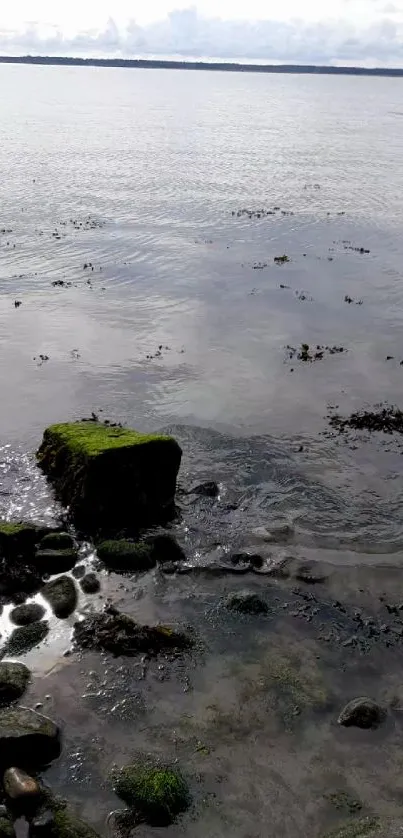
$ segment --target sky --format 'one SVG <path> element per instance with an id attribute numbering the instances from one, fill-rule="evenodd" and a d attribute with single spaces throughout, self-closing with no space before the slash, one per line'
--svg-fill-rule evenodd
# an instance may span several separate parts
<path id="1" fill-rule="evenodd" d="M 403 66 L 403 0 L 280 0 L 198 0 L 191 4 L 186 0 L 99 0 L 58 0 L 14 0 L 10 3 L 0 0 L 0 52 L 6 54 L 50 54 L 105 57 L 164 57 L 217 59 L 241 61 L 336 64 L 371 66 Z"/>

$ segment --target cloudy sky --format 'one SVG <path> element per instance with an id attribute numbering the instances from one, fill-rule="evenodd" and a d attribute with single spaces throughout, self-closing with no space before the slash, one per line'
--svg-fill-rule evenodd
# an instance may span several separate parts
<path id="1" fill-rule="evenodd" d="M 280 0 L 188 0 L 150 0 L 146 3 L 135 0 L 99 0 L 93 3 L 83 0 L 67 0 L 57 3 L 52 0 L 0 0 L 0 51 L 9 54 L 34 53 L 137 57 L 163 56 L 215 58 L 274 62 L 403 66 L 403 0 Z"/>

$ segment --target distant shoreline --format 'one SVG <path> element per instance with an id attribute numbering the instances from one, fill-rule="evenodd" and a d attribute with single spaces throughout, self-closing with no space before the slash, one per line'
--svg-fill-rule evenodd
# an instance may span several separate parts
<path id="1" fill-rule="evenodd" d="M 387 68 L 341 67 L 321 65 L 273 65 L 217 62 L 137 59 L 80 58 L 60 56 L 0 56 L 0 63 L 5 64 L 51 65 L 58 66 L 81 66 L 138 69 L 169 69 L 238 72 L 259 73 L 329 75 L 345 75 L 399 77 L 403 77 L 403 68 Z"/>

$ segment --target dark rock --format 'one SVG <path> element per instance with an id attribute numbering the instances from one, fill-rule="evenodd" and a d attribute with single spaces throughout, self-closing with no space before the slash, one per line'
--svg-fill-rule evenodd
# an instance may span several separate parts
<path id="1" fill-rule="evenodd" d="M 214 481 L 207 481 L 194 487 L 190 490 L 189 494 L 196 494 L 204 497 L 215 498 L 219 495 L 219 485 Z"/>
<path id="2" fill-rule="evenodd" d="M 38 603 L 25 603 L 14 608 L 10 615 L 11 620 L 17 625 L 22 626 L 26 626 L 41 620 L 45 614 L 45 609 Z"/>
<path id="3" fill-rule="evenodd" d="M 29 799 L 38 798 L 41 793 L 41 788 L 38 782 L 21 769 L 12 766 L 5 771 L 3 779 L 3 785 L 5 793 L 10 800 L 21 802 L 25 799 Z"/>
<path id="4" fill-rule="evenodd" d="M 0 708 L 0 764 L 5 768 L 16 762 L 20 767 L 43 766 L 59 756 L 60 752 L 60 734 L 57 725 L 46 717 L 32 710 L 22 707 Z"/>
<path id="5" fill-rule="evenodd" d="M 152 536 L 151 536 L 146 539 L 146 543 L 152 547 L 152 556 L 153 560 L 161 564 L 171 562 L 186 561 L 186 555 L 177 541 L 171 534 L 164 533 Z"/>
<path id="6" fill-rule="evenodd" d="M 36 543 L 49 531 L 46 527 L 29 523 L 3 522 L 0 521 L 0 555 L 6 558 L 25 558 L 32 557 Z"/>
<path id="7" fill-rule="evenodd" d="M 22 602 L 30 595 L 38 591 L 42 583 L 42 574 L 36 569 L 23 563 L 18 558 L 12 559 L 4 559 L 0 566 L 0 595 L 5 600 L 12 600 L 16 602 Z"/>
<path id="8" fill-rule="evenodd" d="M 348 727 L 354 726 L 366 729 L 378 727 L 386 717 L 386 710 L 380 705 L 371 699 L 366 697 L 362 697 L 350 701 L 341 712 L 338 719 L 338 724 Z"/>
<path id="9" fill-rule="evenodd" d="M 189 637 L 166 626 L 162 625 L 151 627 L 138 624 L 130 617 L 110 606 L 105 612 L 92 614 L 74 625 L 74 641 L 79 648 L 88 648 L 107 651 L 115 655 L 125 655 L 130 656 L 140 653 L 156 654 L 162 651 L 187 649 L 193 644 Z"/>
<path id="10" fill-rule="evenodd" d="M 0 817 L 0 838 L 15 838 L 14 826 L 12 820 L 7 817 Z"/>
<path id="11" fill-rule="evenodd" d="M 79 819 L 67 809 L 60 809 L 54 812 L 54 822 L 50 832 L 51 838 L 99 838 L 98 834 L 87 824 Z"/>
<path id="12" fill-rule="evenodd" d="M 19 656 L 24 654 L 34 648 L 42 642 L 49 632 L 49 625 L 47 621 L 41 621 L 29 625 L 16 628 L 6 642 L 1 651 L 1 656 Z"/>
<path id="13" fill-rule="evenodd" d="M 35 564 L 41 573 L 48 573 L 54 575 L 60 573 L 64 573 L 72 569 L 77 561 L 78 555 L 76 550 L 72 549 L 55 550 L 51 549 L 44 550 L 43 549 L 36 551 L 35 558 Z"/>
<path id="14" fill-rule="evenodd" d="M 167 826 L 173 822 L 177 815 L 185 811 L 190 804 L 190 793 L 187 784 L 182 776 L 177 772 L 166 768 L 154 767 L 150 768 L 133 765 L 129 765 L 121 770 L 114 778 L 114 790 L 119 797 L 132 807 L 147 824 L 158 827 Z"/>
<path id="15" fill-rule="evenodd" d="M 177 475 L 181 459 L 181 450 L 177 442 L 171 437 L 141 434 L 133 430 L 111 426 L 95 421 L 53 425 L 45 431 L 42 445 L 38 453 L 39 464 L 53 483 L 59 498 L 65 506 L 69 506 L 72 517 L 88 529 L 102 530 L 108 527 L 128 527 L 142 526 L 168 519 L 173 514 Z"/>
<path id="16" fill-rule="evenodd" d="M 77 603 L 77 591 L 76 586 L 72 578 L 68 576 L 61 576 L 47 583 L 42 590 L 43 597 L 49 602 L 56 617 L 63 619 L 69 617 L 75 610 Z"/>
<path id="17" fill-rule="evenodd" d="M 260 569 L 263 565 L 263 559 L 261 555 L 254 553 L 242 552 L 230 554 L 229 559 L 230 563 L 235 566 L 244 564 L 248 565 L 252 568 L 256 569 Z"/>
<path id="18" fill-rule="evenodd" d="M 298 581 L 313 585 L 322 583 L 326 581 L 326 576 L 322 573 L 315 572 L 314 564 L 303 564 L 296 570 L 295 577 Z"/>
<path id="19" fill-rule="evenodd" d="M 75 579 L 79 580 L 83 578 L 85 576 L 86 572 L 86 568 L 84 564 L 80 564 L 82 565 L 76 565 L 72 570 L 72 575 L 73 575 Z"/>
<path id="20" fill-rule="evenodd" d="M 32 819 L 30 833 L 30 838 L 43 838 L 50 837 L 55 823 L 55 818 L 54 813 L 50 810 L 45 810 Z"/>
<path id="21" fill-rule="evenodd" d="M 234 611 L 245 614 L 251 614 L 255 615 L 260 614 L 266 614 L 268 611 L 268 605 L 257 594 L 249 592 L 242 592 L 238 593 L 232 594 L 225 600 L 226 607 Z"/>
<path id="22" fill-rule="evenodd" d="M 54 533 L 49 533 L 42 538 L 39 545 L 39 550 L 69 550 L 74 549 L 75 545 L 72 536 L 66 532 L 52 532 Z"/>
<path id="23" fill-rule="evenodd" d="M 82 589 L 85 594 L 94 594 L 99 592 L 101 586 L 98 578 L 95 573 L 89 573 L 83 577 L 80 583 Z"/>
<path id="24" fill-rule="evenodd" d="M 148 570 L 155 566 L 156 561 L 153 555 L 153 549 L 152 545 L 141 542 L 134 542 L 126 540 L 109 540 L 101 543 L 97 548 L 97 555 L 101 559 L 108 569 L 116 571 L 140 572 Z"/>
<path id="25" fill-rule="evenodd" d="M 31 675 L 30 670 L 24 664 L 17 662 L 3 662 L 0 663 L 0 704 L 5 705 L 17 700 L 23 695 L 27 688 Z"/>

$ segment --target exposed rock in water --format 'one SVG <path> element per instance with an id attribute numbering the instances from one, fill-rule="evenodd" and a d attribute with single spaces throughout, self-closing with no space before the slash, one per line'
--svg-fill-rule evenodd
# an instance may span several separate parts
<path id="1" fill-rule="evenodd" d="M 234 611 L 245 614 L 251 614 L 255 615 L 268 613 L 268 605 L 257 594 L 250 592 L 241 592 L 232 594 L 225 600 L 226 607 Z"/>
<path id="2" fill-rule="evenodd" d="M 360 431 L 365 430 L 371 432 L 379 431 L 389 434 L 398 433 L 403 434 L 403 411 L 396 407 L 390 406 L 386 406 L 375 411 L 369 411 L 365 410 L 352 413 L 349 417 L 345 418 L 338 415 L 332 415 L 329 419 L 329 424 L 341 433 L 351 429 Z"/>
<path id="3" fill-rule="evenodd" d="M 315 571 L 315 566 L 311 563 L 303 564 L 298 567 L 295 573 L 295 578 L 299 581 L 311 585 L 323 583 L 326 579 L 325 574 Z"/>
<path id="4" fill-rule="evenodd" d="M 42 538 L 38 546 L 39 550 L 71 550 L 75 547 L 73 538 L 68 532 L 54 532 L 53 533 L 49 533 Z"/>
<path id="5" fill-rule="evenodd" d="M 185 811 L 190 806 L 190 794 L 188 786 L 183 777 L 176 771 L 170 769 L 158 767 L 147 767 L 135 765 L 130 765 L 123 768 L 114 778 L 114 789 L 117 795 L 135 810 L 141 818 L 149 825 L 158 827 L 167 826 L 173 822 L 177 815 Z"/>
<path id="6" fill-rule="evenodd" d="M 16 628 L 6 642 L 1 651 L 1 656 L 15 656 L 17 657 L 26 653 L 42 642 L 49 632 L 49 625 L 47 621 L 41 621 L 29 625 Z"/>
<path id="7" fill-rule="evenodd" d="M 17 662 L 0 662 L 0 705 L 8 704 L 19 699 L 23 695 L 27 688 L 31 675 L 30 670 L 24 664 Z"/>
<path id="8" fill-rule="evenodd" d="M 219 485 L 214 481 L 207 481 L 194 487 L 189 491 L 189 494 L 194 494 L 199 495 L 204 497 L 215 498 L 219 495 Z"/>
<path id="9" fill-rule="evenodd" d="M 0 838 L 15 838 L 14 826 L 12 820 L 6 817 L 0 817 Z"/>
<path id="10" fill-rule="evenodd" d="M 141 542 L 134 542 L 126 540 L 107 540 L 98 545 L 97 550 L 97 555 L 109 570 L 137 572 L 148 570 L 155 566 L 156 561 L 153 555 L 153 549 L 151 545 Z"/>
<path id="11" fill-rule="evenodd" d="M 345 726 L 354 726 L 366 729 L 378 727 L 386 717 L 386 709 L 371 699 L 366 697 L 362 697 L 350 701 L 341 712 L 338 719 L 338 724 Z"/>
<path id="12" fill-rule="evenodd" d="M 181 459 L 181 450 L 177 442 L 171 437 L 141 434 L 136 431 L 107 425 L 96 421 L 53 425 L 45 431 L 43 441 L 38 453 L 38 462 L 54 485 L 58 496 L 64 505 L 69 506 L 73 518 L 85 527 L 98 531 L 111 527 L 137 527 L 167 519 L 172 515 L 176 486 L 176 481 Z"/>
<path id="13" fill-rule="evenodd" d="M 83 578 L 86 574 L 86 568 L 84 564 L 79 564 L 81 565 L 76 565 L 72 570 L 72 575 L 73 575 L 75 579 L 79 580 Z"/>
<path id="14" fill-rule="evenodd" d="M 168 562 L 179 562 L 186 561 L 186 556 L 183 550 L 173 535 L 165 533 L 150 536 L 146 539 L 146 543 L 152 548 L 152 555 L 154 560 L 161 564 Z"/>
<path id="15" fill-rule="evenodd" d="M 108 651 L 117 656 L 122 655 L 132 656 L 140 653 L 157 654 L 162 651 L 188 649 L 192 644 L 192 640 L 188 636 L 169 627 L 162 625 L 151 627 L 138 624 L 130 617 L 120 612 L 111 606 L 102 613 L 91 614 L 83 620 L 74 624 L 74 641 L 78 647 Z"/>
<path id="16" fill-rule="evenodd" d="M 41 788 L 38 782 L 21 769 L 12 766 L 5 771 L 3 779 L 3 785 L 6 796 L 13 801 L 17 801 L 21 802 L 25 799 L 39 798 L 41 792 Z"/>
<path id="17" fill-rule="evenodd" d="M 37 815 L 31 821 L 30 838 L 51 838 L 52 834 L 52 829 L 54 825 L 55 821 L 54 813 L 50 809 L 46 809 Z"/>
<path id="18" fill-rule="evenodd" d="M 6 522 L 2 521 L 0 524 L 0 556 L 7 558 L 14 558 L 19 557 L 25 559 L 32 556 L 36 545 L 44 535 L 52 531 L 46 527 L 29 523 L 19 522 Z"/>
<path id="19" fill-rule="evenodd" d="M 25 603 L 14 608 L 10 615 L 11 620 L 17 625 L 21 626 L 25 626 L 41 620 L 45 614 L 45 609 L 38 603 Z"/>
<path id="20" fill-rule="evenodd" d="M 94 594 L 99 592 L 101 586 L 98 578 L 95 573 L 88 573 L 81 579 L 80 584 L 82 589 L 85 594 Z"/>
<path id="21" fill-rule="evenodd" d="M 40 573 L 48 573 L 52 575 L 60 573 L 64 573 L 72 569 L 77 561 L 78 555 L 76 549 L 63 549 L 59 550 L 53 549 L 39 549 L 35 555 L 35 564 Z"/>
<path id="22" fill-rule="evenodd" d="M 69 617 L 75 610 L 77 603 L 77 591 L 76 586 L 72 578 L 68 576 L 61 576 L 47 583 L 42 590 L 43 597 L 49 602 L 56 617 L 63 619 Z"/>
<path id="23" fill-rule="evenodd" d="M 240 551 L 242 552 L 234 553 L 230 554 L 229 558 L 229 562 L 234 566 L 246 566 L 250 569 L 258 569 L 262 568 L 264 562 L 263 558 L 260 554 L 254 553 L 250 553 L 246 551 Z"/>
<path id="24" fill-rule="evenodd" d="M 6 768 L 15 763 L 20 767 L 43 766 L 59 756 L 60 752 L 60 737 L 59 730 L 56 724 L 46 717 L 32 710 L 22 707 L 0 708 L 0 764 Z"/>

